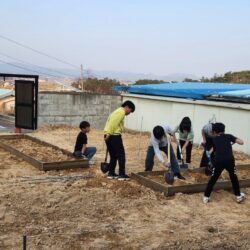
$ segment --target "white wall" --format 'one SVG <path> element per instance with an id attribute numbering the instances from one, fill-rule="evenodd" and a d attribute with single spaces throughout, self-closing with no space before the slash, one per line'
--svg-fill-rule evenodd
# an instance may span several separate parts
<path id="1" fill-rule="evenodd" d="M 246 104 L 232 103 L 198 100 L 195 101 L 186 99 L 143 95 L 127 94 L 123 94 L 123 101 L 128 100 L 133 101 L 136 107 L 135 112 L 125 118 L 125 126 L 130 129 L 146 131 L 151 131 L 155 125 L 167 124 L 171 126 L 172 128 L 180 123 L 181 119 L 185 116 L 189 116 L 192 121 L 195 136 L 194 141 L 196 143 L 200 143 L 202 138 L 201 135 L 201 129 L 211 118 L 216 119 L 216 122 L 223 122 L 226 126 L 226 133 L 230 133 L 244 140 L 245 144 L 242 146 L 238 145 L 234 145 L 234 149 L 250 154 L 250 104 Z"/>

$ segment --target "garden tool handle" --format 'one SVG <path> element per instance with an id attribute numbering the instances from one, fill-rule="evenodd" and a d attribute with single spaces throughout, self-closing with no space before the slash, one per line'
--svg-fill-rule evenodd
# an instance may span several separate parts
<path id="1" fill-rule="evenodd" d="M 106 147 L 105 160 L 103 161 L 107 162 L 108 154 L 108 148 Z"/>
<path id="2" fill-rule="evenodd" d="M 170 149 L 171 145 L 171 138 L 168 134 L 167 136 L 168 146 L 168 160 L 171 165 Z"/>

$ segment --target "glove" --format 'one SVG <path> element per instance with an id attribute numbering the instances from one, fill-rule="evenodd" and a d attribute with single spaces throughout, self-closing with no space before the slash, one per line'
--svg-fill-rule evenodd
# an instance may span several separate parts
<path id="1" fill-rule="evenodd" d="M 170 163 L 166 161 L 163 163 L 164 167 L 169 168 L 170 168 Z"/>
<path id="2" fill-rule="evenodd" d="M 206 155 L 209 160 L 210 162 L 211 160 L 211 156 L 209 152 L 209 151 L 206 150 Z"/>

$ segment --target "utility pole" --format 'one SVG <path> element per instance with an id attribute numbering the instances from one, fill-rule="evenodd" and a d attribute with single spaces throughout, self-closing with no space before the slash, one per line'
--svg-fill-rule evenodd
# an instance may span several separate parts
<path id="1" fill-rule="evenodd" d="M 84 90 L 83 77 L 83 67 L 81 63 L 80 68 L 81 82 L 81 87 L 83 93 Z"/>

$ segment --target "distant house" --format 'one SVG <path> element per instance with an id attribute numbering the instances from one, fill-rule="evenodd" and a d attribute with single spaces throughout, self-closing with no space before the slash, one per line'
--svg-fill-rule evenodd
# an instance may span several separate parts
<path id="1" fill-rule="evenodd" d="M 9 88 L 7 87 L 11 88 L 10 87 L 12 88 L 14 84 L 13 82 L 4 82 L 3 85 L 4 88 Z"/>
<path id="2" fill-rule="evenodd" d="M 15 110 L 15 97 L 14 90 L 4 89 L 0 89 L 0 113 L 9 114 L 14 114 Z"/>

